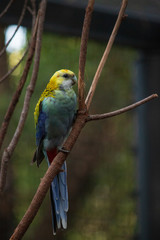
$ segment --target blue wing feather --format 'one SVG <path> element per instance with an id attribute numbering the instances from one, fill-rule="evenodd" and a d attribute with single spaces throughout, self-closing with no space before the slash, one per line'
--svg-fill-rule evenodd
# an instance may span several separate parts
<path id="1" fill-rule="evenodd" d="M 40 107 L 39 113 L 38 120 L 36 127 L 36 145 L 39 146 L 39 144 L 42 138 L 44 138 L 45 134 L 45 124 L 47 116 L 46 113 L 42 111 L 42 104 L 41 102 Z"/>

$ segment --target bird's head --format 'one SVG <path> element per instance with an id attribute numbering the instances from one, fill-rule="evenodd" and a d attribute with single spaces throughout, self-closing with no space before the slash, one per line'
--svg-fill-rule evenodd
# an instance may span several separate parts
<path id="1" fill-rule="evenodd" d="M 70 89 L 77 81 L 77 79 L 75 75 L 72 71 L 66 69 L 62 69 L 60 70 L 55 72 L 53 76 L 52 76 L 50 80 L 50 84 L 55 88 L 53 89 L 58 89 L 65 90 Z"/>

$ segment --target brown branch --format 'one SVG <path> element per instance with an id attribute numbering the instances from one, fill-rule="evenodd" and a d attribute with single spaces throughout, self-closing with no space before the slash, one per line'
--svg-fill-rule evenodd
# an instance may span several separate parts
<path id="1" fill-rule="evenodd" d="M 65 160 L 67 156 L 67 153 L 64 153 L 60 152 L 55 158 L 42 179 L 30 205 L 22 219 L 18 225 L 10 239 L 11 240 L 17 240 L 22 239 L 23 236 L 36 215 L 40 207 L 53 179 L 58 173 L 60 170 L 61 172 L 61 167 Z M 64 145 L 64 148 L 70 151 L 74 145 L 82 129 L 87 121 L 89 121 L 87 113 L 84 112 L 86 111 L 80 111 L 70 134 Z M 155 93 L 153 98 L 156 97 L 158 96 Z M 147 101 L 146 99 L 142 101 Z"/>
<path id="2" fill-rule="evenodd" d="M 104 119 L 107 118 L 113 117 L 126 112 L 131 110 L 143 104 L 144 104 L 149 101 L 155 98 L 158 98 L 158 95 L 157 94 L 153 94 L 149 96 L 148 97 L 141 100 L 135 103 L 128 106 L 112 112 L 101 114 L 89 115 L 87 119 L 87 121 L 98 120 Z"/>
<path id="3" fill-rule="evenodd" d="M 36 192 L 31 203 L 22 219 L 11 237 L 10 240 L 16 240 L 21 239 L 36 215 L 41 205 L 53 179 L 58 173 L 61 169 L 61 167 L 65 160 L 66 160 L 67 154 L 65 153 L 60 152 L 56 157 L 50 166 L 42 179 Z M 93 116 L 88 116 L 84 113 L 85 114 L 79 114 L 74 125 L 70 134 L 64 145 L 64 148 L 69 150 L 70 151 L 71 151 L 82 129 L 85 125 L 86 122 L 92 120 L 97 120 L 95 119 L 88 119 Z M 129 109 L 132 105 L 132 109 L 154 98 L 158 97 L 158 94 L 154 94 L 140 101 L 125 108 L 124 107 L 125 111 L 131 110 Z M 122 112 L 120 108 L 118 115 L 124 112 L 124 109 Z M 113 117 L 115 114 L 111 113 Z M 114 111 L 117 112 L 119 111 Z M 95 116 L 97 115 L 92 115 Z"/>
<path id="4" fill-rule="evenodd" d="M 31 11 L 33 21 L 32 22 L 32 29 L 34 24 L 35 24 L 36 18 L 36 0 L 29 0 L 31 1 L 32 9 L 30 9 Z"/>
<path id="5" fill-rule="evenodd" d="M 8 10 L 11 5 L 15 0 L 10 0 L 10 1 L 5 8 L 0 14 L 0 18 L 3 17 L 3 16 Z"/>
<path id="6" fill-rule="evenodd" d="M 10 239 L 10 240 L 14 240 L 21 239 L 36 215 L 41 204 L 46 194 L 53 179 L 57 174 L 60 170 L 62 165 L 66 158 L 67 154 L 60 152 L 54 160 L 41 181 L 41 182 L 33 199 L 29 207 L 24 216 L 15 230 L 13 234 Z M 64 148 L 71 150 L 75 142 L 86 122 L 87 118 L 87 113 L 80 111 L 70 134 L 67 140 L 64 145 Z"/>
<path id="7" fill-rule="evenodd" d="M 23 60 L 26 55 L 29 48 L 30 47 L 27 47 L 24 53 L 23 54 L 23 55 L 16 65 L 5 74 L 0 80 L 0 84 L 11 75 L 20 64 Z"/>
<path id="8" fill-rule="evenodd" d="M 11 100 L 8 108 L 1 126 L 0 131 L 0 150 L 2 145 L 3 144 L 4 138 L 6 134 L 11 118 L 14 112 L 16 106 L 18 102 L 23 88 L 27 78 L 29 70 L 30 70 L 31 65 L 35 49 L 36 38 L 36 34 L 37 30 L 38 20 L 39 16 L 37 16 L 37 20 L 36 21 L 31 39 L 31 44 L 30 42 L 29 50 L 26 62 L 22 76 L 17 87 L 16 91 L 13 96 Z"/>
<path id="9" fill-rule="evenodd" d="M 23 108 L 21 114 L 17 128 L 11 141 L 7 148 L 4 151 L 2 158 L 1 170 L 0 175 L 0 191 L 3 191 L 4 185 L 5 187 L 7 168 L 8 162 L 10 159 L 17 144 L 23 129 L 28 113 L 30 102 L 31 97 L 33 93 L 37 78 L 39 66 L 40 57 L 41 43 L 43 29 L 43 25 L 45 16 L 45 12 L 46 8 L 47 0 L 42 0 L 40 4 L 39 15 L 38 29 L 37 31 L 36 44 L 35 53 L 34 64 L 31 79 L 26 91 Z"/>
<path id="10" fill-rule="evenodd" d="M 30 13 L 32 16 L 33 17 L 34 17 L 36 12 L 35 11 L 36 7 L 35 0 L 30 0 L 32 7 L 28 6 L 27 8 Z"/>
<path id="11" fill-rule="evenodd" d="M 48 190 L 53 179 L 58 173 L 61 169 L 61 167 L 66 158 L 67 154 L 65 153 L 60 152 L 56 157 L 41 180 L 40 184 L 29 207 L 26 212 L 24 216 L 15 230 L 12 236 L 11 236 L 10 240 L 16 240 L 21 239 L 26 231 L 33 220 L 39 209 Z M 76 140 L 82 129 L 85 123 L 85 116 L 79 115 L 77 118 L 69 137 L 68 137 L 67 141 L 64 146 L 66 149 L 71 150 L 76 141 Z"/>
<path id="12" fill-rule="evenodd" d="M 81 39 L 80 55 L 79 58 L 79 68 L 78 83 L 78 87 L 79 105 L 79 109 L 80 111 L 85 109 L 84 89 L 84 79 L 85 67 L 87 51 L 87 46 L 89 34 L 90 26 L 92 15 L 94 4 L 94 0 L 89 0 L 85 15 L 82 32 Z"/>
<path id="13" fill-rule="evenodd" d="M 35 0 L 31 0 L 32 9 L 31 9 L 28 7 L 30 10 L 28 11 L 30 11 L 32 15 L 32 30 L 33 36 L 35 39 L 35 34 L 37 30 L 37 25 L 38 21 L 36 23 L 36 7 Z M 12 74 L 12 73 L 19 65 L 23 60 L 25 56 L 26 55 L 29 48 L 31 44 L 29 44 L 29 45 L 26 49 L 26 50 L 23 55 L 22 57 L 17 64 L 4 75 L 0 80 L 0 84 L 7 78 L 8 78 L 9 75 Z M 33 49 L 35 48 L 31 47 L 32 50 L 35 50 Z M 38 16 L 37 19 L 38 20 Z"/>
<path id="14" fill-rule="evenodd" d="M 14 240 L 21 239 L 31 223 L 36 215 L 39 209 L 48 190 L 53 179 L 58 173 L 61 169 L 61 167 L 64 162 L 66 158 L 67 154 L 60 152 L 54 160 L 51 165 L 42 179 L 40 184 L 34 197 L 30 205 L 21 221 L 15 230 L 15 231 L 10 239 L 10 240 Z M 105 115 L 104 114 L 88 116 L 84 114 L 80 114 L 77 118 L 72 130 L 67 140 L 64 145 L 65 149 L 68 149 L 70 152 L 73 147 L 82 129 L 85 125 L 86 121 L 101 119 L 101 115 Z M 118 110 L 114 112 L 108 113 L 108 117 L 111 117 L 122 113 L 132 109 L 136 107 L 149 101 L 154 98 L 158 97 L 157 93 L 152 95 L 140 101 L 125 108 Z"/>
<path id="15" fill-rule="evenodd" d="M 105 63 L 108 58 L 109 54 L 113 44 L 119 28 L 122 21 L 124 17 L 124 13 L 127 6 L 128 0 L 122 0 L 121 8 L 120 9 L 117 20 L 114 27 L 110 37 L 104 53 L 98 67 L 96 72 L 91 86 L 87 96 L 85 102 L 87 106 L 88 111 L 90 106 L 97 84 L 101 74 L 103 68 Z"/>
<path id="16" fill-rule="evenodd" d="M 21 15 L 18 22 L 17 26 L 12 36 L 8 41 L 1 51 L 0 52 L 0 57 L 3 55 L 6 49 L 12 40 L 19 28 L 22 22 L 26 11 L 27 5 L 28 0 L 25 0 L 24 5 L 22 10 Z"/>

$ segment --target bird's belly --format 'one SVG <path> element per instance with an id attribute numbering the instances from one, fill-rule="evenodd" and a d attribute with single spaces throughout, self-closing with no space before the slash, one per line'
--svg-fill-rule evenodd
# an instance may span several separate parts
<path id="1" fill-rule="evenodd" d="M 66 102 L 68 101 L 56 101 L 52 98 L 47 98 L 46 103 L 45 101 L 46 107 L 45 111 L 47 115 L 46 123 L 45 126 L 45 130 L 46 134 L 43 144 L 44 142 L 44 149 L 49 150 L 62 145 L 64 141 L 67 136 L 70 129 L 72 125 L 75 112 L 75 107 L 73 103 L 72 105 L 72 101 Z"/>

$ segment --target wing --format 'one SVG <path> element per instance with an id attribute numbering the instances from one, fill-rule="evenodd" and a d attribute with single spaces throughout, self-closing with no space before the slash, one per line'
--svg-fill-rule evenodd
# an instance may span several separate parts
<path id="1" fill-rule="evenodd" d="M 42 107 L 43 101 L 42 101 L 39 106 L 39 113 L 38 120 L 36 126 L 36 142 L 37 148 L 40 144 L 40 143 L 45 136 L 45 125 L 46 117 L 46 113 L 42 111 Z"/>
<path id="2" fill-rule="evenodd" d="M 42 103 L 43 105 L 42 100 L 39 105 L 38 114 L 38 118 L 36 126 L 36 142 L 37 148 L 33 158 L 33 162 L 37 162 L 37 165 L 38 167 L 44 158 L 43 149 L 43 140 L 45 136 L 45 127 L 46 115 L 42 110 Z"/>

